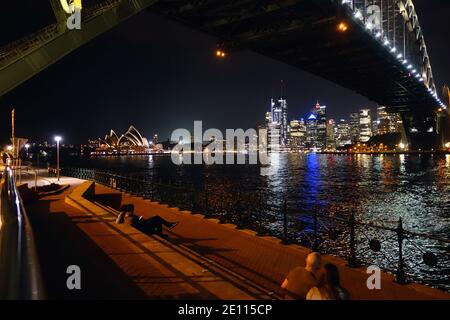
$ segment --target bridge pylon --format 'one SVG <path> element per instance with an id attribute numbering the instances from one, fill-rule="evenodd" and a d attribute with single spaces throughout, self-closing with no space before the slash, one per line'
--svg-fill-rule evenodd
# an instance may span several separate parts
<path id="1" fill-rule="evenodd" d="M 429 111 L 424 108 L 424 110 L 401 114 L 404 125 L 407 141 L 408 139 L 409 150 L 414 151 L 435 151 L 441 149 L 442 143 L 438 131 L 438 119 L 436 113 L 433 111 Z"/>

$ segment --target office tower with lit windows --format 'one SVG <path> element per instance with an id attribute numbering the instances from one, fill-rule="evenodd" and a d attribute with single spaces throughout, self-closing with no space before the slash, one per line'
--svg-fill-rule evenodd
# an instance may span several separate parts
<path id="1" fill-rule="evenodd" d="M 397 133 L 401 132 L 401 129 L 403 125 L 402 120 L 400 114 L 396 113 L 388 113 L 385 106 L 381 106 L 377 108 L 377 131 L 372 134 L 381 135 L 391 133 Z"/>
<path id="2" fill-rule="evenodd" d="M 280 141 L 280 129 L 279 120 L 281 117 L 281 111 L 276 107 L 275 100 L 271 99 L 269 111 L 266 112 L 264 117 L 265 119 L 265 127 L 267 131 L 268 145 L 269 150 L 273 151 L 277 151 Z"/>
<path id="3" fill-rule="evenodd" d="M 377 107 L 377 131 L 373 133 L 375 134 L 373 135 L 381 135 L 386 134 L 391 132 L 391 120 L 390 116 L 386 110 L 386 107 L 382 106 Z"/>
<path id="4" fill-rule="evenodd" d="M 404 130 L 403 127 L 403 121 L 400 114 L 398 113 L 390 113 L 388 114 L 389 120 L 389 133 L 400 133 Z"/>
<path id="5" fill-rule="evenodd" d="M 327 121 L 327 149 L 335 149 L 336 147 L 335 132 L 336 128 L 336 124 L 334 119 L 331 119 Z"/>
<path id="6" fill-rule="evenodd" d="M 359 142 L 360 142 L 360 128 L 359 113 L 355 112 L 350 114 L 350 121 L 349 125 L 350 131 L 350 138 L 352 143 L 355 144 Z"/>
<path id="7" fill-rule="evenodd" d="M 379 124 L 378 120 L 374 119 L 373 121 L 372 119 L 371 128 L 372 136 L 378 135 L 379 130 L 378 129 L 378 122 Z"/>
<path id="8" fill-rule="evenodd" d="M 271 123 L 275 126 L 277 126 L 280 132 L 280 146 L 287 146 L 288 134 L 288 121 L 287 99 L 281 98 L 276 101 L 273 99 L 271 99 Z"/>
<path id="9" fill-rule="evenodd" d="M 311 149 L 312 148 L 317 148 L 317 117 L 314 113 L 310 113 L 306 121 L 306 147 Z"/>
<path id="10" fill-rule="evenodd" d="M 273 124 L 280 125 L 281 123 L 281 117 L 282 111 L 277 104 L 274 99 L 271 99 L 271 104 L 269 121 Z"/>
<path id="11" fill-rule="evenodd" d="M 318 101 L 316 105 L 312 112 L 316 115 L 317 127 L 317 136 L 316 147 L 322 149 L 326 149 L 327 145 L 327 121 L 326 106 L 321 106 Z"/>
<path id="12" fill-rule="evenodd" d="M 352 144 L 352 142 L 350 134 L 350 126 L 348 122 L 344 119 L 340 119 L 336 126 L 336 132 L 335 137 L 336 143 L 336 147 L 344 147 Z"/>
<path id="13" fill-rule="evenodd" d="M 265 113 L 265 123 L 267 124 L 272 122 L 271 118 L 272 120 L 271 112 L 269 111 Z"/>
<path id="14" fill-rule="evenodd" d="M 280 143 L 283 147 L 287 145 L 288 135 L 288 115 L 287 100 L 281 97 L 278 101 L 279 107 L 281 110 L 281 114 L 280 135 Z"/>
<path id="15" fill-rule="evenodd" d="M 299 119 L 301 120 L 292 120 L 289 125 L 290 130 L 289 137 L 289 146 L 294 149 L 302 149 L 305 147 L 306 141 L 306 127 L 305 122 L 303 118 Z"/>
<path id="16" fill-rule="evenodd" d="M 361 109 L 359 113 L 359 141 L 364 143 L 369 141 L 372 136 L 372 123 L 370 109 Z"/>

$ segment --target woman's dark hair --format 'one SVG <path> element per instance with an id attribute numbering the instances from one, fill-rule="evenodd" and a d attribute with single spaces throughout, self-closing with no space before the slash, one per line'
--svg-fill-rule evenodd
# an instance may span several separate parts
<path id="1" fill-rule="evenodd" d="M 325 273 L 326 280 L 329 285 L 336 287 L 340 286 L 340 279 L 339 272 L 337 268 L 334 264 L 328 263 L 324 265 Z"/>
<path id="2" fill-rule="evenodd" d="M 324 281 L 326 284 L 327 289 L 334 299 L 337 300 L 345 299 L 345 298 L 341 296 L 339 289 L 343 290 L 340 284 L 340 278 L 338 269 L 334 264 L 328 263 L 324 265 L 325 272 L 324 277 Z"/>

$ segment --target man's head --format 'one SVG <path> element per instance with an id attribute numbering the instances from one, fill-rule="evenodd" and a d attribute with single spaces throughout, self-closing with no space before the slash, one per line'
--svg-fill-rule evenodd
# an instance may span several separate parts
<path id="1" fill-rule="evenodd" d="M 321 256 L 320 254 L 316 252 L 313 252 L 309 254 L 306 259 L 306 265 L 305 269 L 313 273 L 315 273 L 320 270 L 321 264 Z"/>

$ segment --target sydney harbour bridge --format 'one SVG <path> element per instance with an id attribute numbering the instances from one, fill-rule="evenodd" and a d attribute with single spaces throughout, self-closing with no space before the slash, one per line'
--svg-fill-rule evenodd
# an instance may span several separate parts
<path id="1" fill-rule="evenodd" d="M 250 50 L 312 73 L 362 95 L 402 115 L 409 146 L 414 150 L 439 148 L 442 132 L 441 117 L 448 114 L 446 103 L 439 99 L 425 38 L 412 0 L 184 0 L 92 0 L 88 1 L 48 0 L 54 13 L 54 21 L 44 28 L 29 35 L 0 47 L 0 97 L 84 44 L 123 21 L 144 10 L 160 15 L 216 37 L 218 58 L 224 58 L 240 50 Z M 81 14 L 81 28 L 69 28 L 67 20 L 74 15 L 77 9 Z"/>

